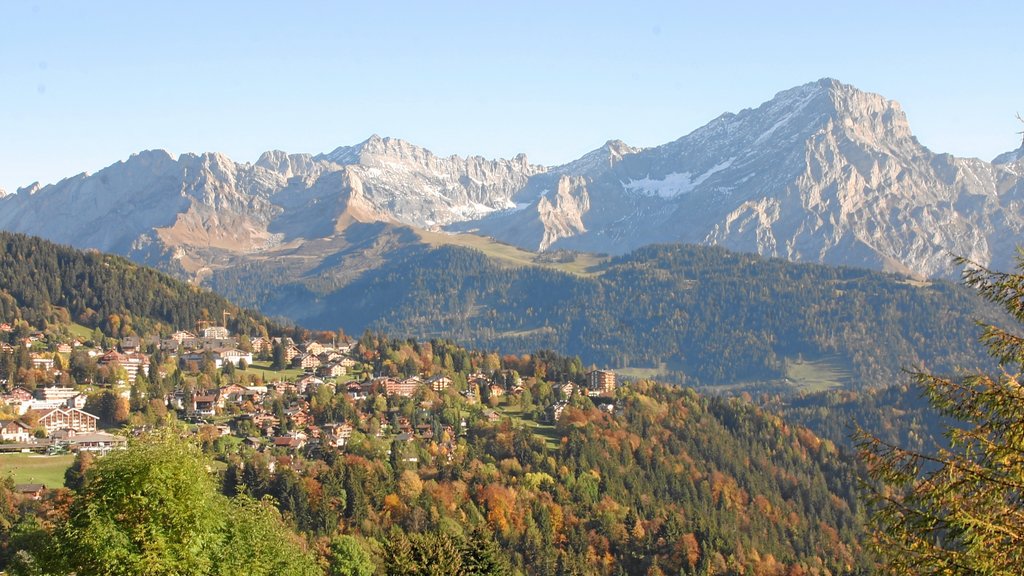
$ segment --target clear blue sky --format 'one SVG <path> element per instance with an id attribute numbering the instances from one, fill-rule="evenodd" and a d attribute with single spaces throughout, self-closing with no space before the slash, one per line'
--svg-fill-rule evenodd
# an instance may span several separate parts
<path id="1" fill-rule="evenodd" d="M 237 161 L 254 161 L 266 149 L 319 153 L 361 141 L 373 133 L 406 139 L 438 153 L 508 157 L 524 151 L 532 162 L 552 165 L 569 161 L 615 137 L 642 147 L 675 140 L 724 112 L 754 107 L 785 89 L 828 76 L 901 102 L 920 141 L 935 151 L 989 159 L 1020 144 L 1015 113 L 1024 111 L 1024 78 L 1021 70 L 1024 2 L 855 1 L 845 2 L 670 2 L 528 1 L 405 2 L 41 1 L 0 2 L 0 187 L 10 191 L 37 180 L 45 184 L 84 171 L 92 172 L 143 149 L 164 148 L 172 153 L 222 151 Z"/>

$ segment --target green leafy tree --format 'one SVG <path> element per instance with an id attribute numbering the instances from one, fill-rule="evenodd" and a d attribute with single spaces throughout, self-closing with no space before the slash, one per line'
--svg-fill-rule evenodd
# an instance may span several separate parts
<path id="1" fill-rule="evenodd" d="M 176 575 L 281 574 L 304 576 L 322 573 L 283 522 L 275 509 L 267 503 L 245 498 L 228 499 L 220 494 L 197 445 L 180 437 L 181 431 L 170 427 L 133 441 L 127 450 L 114 452 L 102 458 L 86 471 L 84 483 L 69 511 L 67 520 L 53 531 L 51 546 L 39 547 L 47 552 L 19 563 L 27 568 L 14 573 L 73 574 L 80 576 Z"/>
<path id="2" fill-rule="evenodd" d="M 328 552 L 328 576 L 372 576 L 376 569 L 370 555 L 355 537 L 342 534 L 331 541 Z"/>
<path id="3" fill-rule="evenodd" d="M 950 377 L 919 370 L 912 375 L 928 399 L 942 414 L 957 421 L 946 428 L 949 446 L 929 453 L 903 448 L 859 429 L 858 445 L 870 468 L 875 545 L 890 573 L 904 575 L 1018 575 L 1024 565 L 1024 393 L 1020 380 L 1024 359 L 1024 337 L 1018 335 L 1024 320 L 1024 254 L 1018 257 L 1016 273 L 995 272 L 967 261 L 963 281 L 986 299 L 1001 306 L 1019 323 L 1016 332 L 991 324 L 982 324 L 981 341 L 1001 366 L 995 373 L 978 372 Z"/>

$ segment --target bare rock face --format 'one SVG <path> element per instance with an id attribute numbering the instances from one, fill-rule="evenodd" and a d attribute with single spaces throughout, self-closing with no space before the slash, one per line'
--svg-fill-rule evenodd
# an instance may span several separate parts
<path id="1" fill-rule="evenodd" d="M 710 244 L 798 261 L 856 265 L 926 276 L 953 276 L 950 253 L 1000 268 L 1011 267 L 1016 246 L 1024 240 L 1024 147 L 987 162 L 932 153 L 915 139 L 899 104 L 828 78 L 779 93 L 758 108 L 725 114 L 678 140 L 645 150 L 614 140 L 568 164 L 549 168 L 529 164 L 524 155 L 494 161 L 478 157 L 440 156 L 402 140 L 377 137 L 318 156 L 267 151 L 253 164 L 239 164 L 220 154 L 183 155 L 176 159 L 162 151 L 142 152 L 91 175 L 81 174 L 41 188 L 37 183 L 0 197 L 0 228 L 39 235 L 64 243 L 121 253 L 151 264 L 172 262 L 189 274 L 299 249 L 306 261 L 317 258 L 311 245 L 335 245 L 353 223 L 385 223 L 476 232 L 534 250 L 563 248 L 619 254 L 650 243 L 679 242 Z"/>
<path id="2" fill-rule="evenodd" d="M 396 221 L 419 227 L 432 227 L 479 218 L 493 212 L 514 207 L 512 199 L 526 184 L 530 176 L 543 172 L 543 167 L 530 165 L 522 154 L 510 160 L 488 160 L 478 156 L 463 158 L 456 156 L 441 158 L 427 150 L 404 141 L 375 135 L 358 146 L 341 148 L 317 158 L 344 166 L 359 178 L 367 201 L 382 213 L 388 213 Z"/>
<path id="3" fill-rule="evenodd" d="M 498 215 L 472 225 L 482 231 L 492 230 L 498 238 L 536 249 L 558 247 L 618 254 L 654 242 L 683 242 L 721 245 L 737 250 L 801 261 L 856 265 L 926 276 L 955 275 L 949 254 L 956 254 L 1001 267 L 1010 266 L 1015 245 L 1023 241 L 1024 215 L 1020 201 L 1020 154 L 1003 155 L 996 164 L 935 154 L 916 141 L 898 104 L 829 79 L 787 90 L 756 109 L 725 115 L 675 142 L 647 150 L 628 151 L 608 164 L 576 161 L 550 172 L 584 176 L 591 206 L 580 214 L 580 226 L 568 227 L 545 212 L 522 210 Z M 508 231 L 531 230 L 527 220 L 540 220 L 544 229 L 528 238 Z"/>

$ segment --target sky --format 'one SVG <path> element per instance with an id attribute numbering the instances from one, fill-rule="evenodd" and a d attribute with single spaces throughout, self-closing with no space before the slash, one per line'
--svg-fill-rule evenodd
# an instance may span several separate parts
<path id="1" fill-rule="evenodd" d="M 680 138 L 721 114 L 758 106 L 778 92 L 828 76 L 900 102 L 918 139 L 933 151 L 987 159 L 1021 145 L 1017 112 L 1024 114 L 1021 29 L 1024 24 L 1024 2 L 869 0 L 826 2 L 741 2 L 467 1 L 463 2 L 161 1 L 0 1 L 0 188 L 10 192 L 38 180 L 44 185 L 83 172 L 93 172 L 145 149 L 165 149 L 174 154 L 217 151 L 241 162 L 254 162 L 264 150 L 318 153 L 357 143 L 374 134 L 405 139 L 436 153 L 508 158 L 523 151 L 534 164 L 556 165 L 570 161 L 614 138 L 635 146 L 654 146 Z"/>

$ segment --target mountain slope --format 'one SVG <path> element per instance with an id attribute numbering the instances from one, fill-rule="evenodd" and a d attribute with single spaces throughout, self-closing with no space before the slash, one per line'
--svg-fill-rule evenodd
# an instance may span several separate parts
<path id="1" fill-rule="evenodd" d="M 379 265 L 334 288 L 314 274 L 265 291 L 261 301 L 242 300 L 274 314 L 288 315 L 312 329 L 341 327 L 353 334 L 369 328 L 424 338 L 447 337 L 475 346 L 520 353 L 546 348 L 580 356 L 584 362 L 617 367 L 647 367 L 693 384 L 779 381 L 826 358 L 836 367 L 832 385 L 856 386 L 889 383 L 906 367 L 923 362 L 940 370 L 986 362 L 983 349 L 969 345 L 978 335 L 973 319 L 990 315 L 971 294 L 948 282 L 912 283 L 901 277 L 856 269 L 794 264 L 705 247 L 670 245 L 644 248 L 592 269 L 582 276 L 539 265 L 507 267 L 477 251 L 454 247 L 394 249 L 381 257 Z M 216 289 L 234 297 L 234 288 L 248 286 L 243 277 L 260 275 L 260 271 L 221 271 L 210 278 Z"/>
<path id="2" fill-rule="evenodd" d="M 934 154 L 915 140 L 899 104 L 828 79 L 784 91 L 756 109 L 724 115 L 683 138 L 663 146 L 621 155 L 597 170 L 572 164 L 551 171 L 564 179 L 524 210 L 499 214 L 474 226 L 499 238 L 533 248 L 561 247 L 618 254 L 649 243 L 678 242 L 709 244 L 793 260 L 864 266 L 928 276 L 951 276 L 949 252 L 999 267 L 1008 265 L 1023 228 L 1019 158 L 1006 156 L 1001 165 Z"/>
<path id="3" fill-rule="evenodd" d="M 354 223 L 383 223 L 476 232 L 535 251 L 560 248 L 621 254 L 650 243 L 681 242 L 715 245 L 798 261 L 864 266 L 927 277 L 955 275 L 947 254 L 958 254 L 997 268 L 1008 268 L 1024 227 L 1021 176 L 1024 166 L 1020 150 L 999 156 L 993 163 L 933 153 L 915 140 L 899 104 L 828 78 L 787 90 L 757 108 L 726 114 L 676 141 L 650 149 L 637 149 L 615 140 L 562 167 L 531 166 L 522 154 L 510 160 L 437 156 L 408 142 L 379 136 L 320 155 L 267 152 L 254 164 L 238 164 L 219 154 L 183 155 L 176 160 L 164 151 L 143 152 L 91 175 L 84 174 L 41 188 L 37 184 L 0 198 L 0 229 L 30 233 L 79 246 L 111 251 L 203 280 L 214 269 L 242 265 L 248 257 L 283 250 L 285 254 L 310 241 L 330 240 Z"/>
<path id="4" fill-rule="evenodd" d="M 259 324 L 274 332 L 280 332 L 279 328 L 257 313 L 242 309 L 210 291 L 186 284 L 158 271 L 135 264 L 121 257 L 93 252 L 85 252 L 37 238 L 0 231 L 0 321 L 11 323 L 20 319 L 41 328 L 48 324 L 76 322 L 91 328 L 100 328 L 105 334 L 116 337 L 131 334 L 167 333 L 176 329 L 194 329 L 199 320 L 219 320 L 227 312 L 232 332 L 252 333 Z"/>

